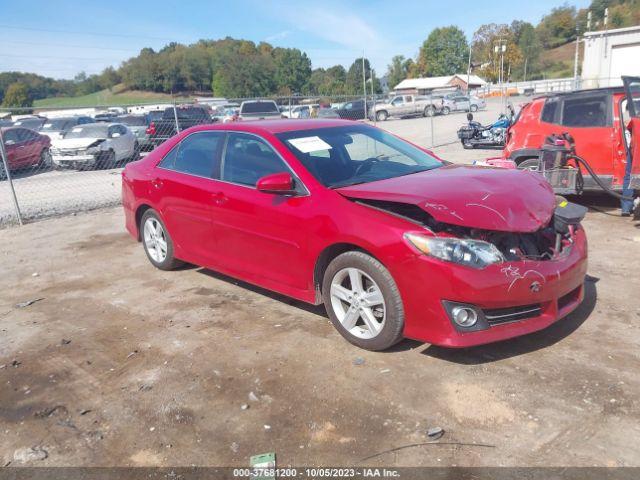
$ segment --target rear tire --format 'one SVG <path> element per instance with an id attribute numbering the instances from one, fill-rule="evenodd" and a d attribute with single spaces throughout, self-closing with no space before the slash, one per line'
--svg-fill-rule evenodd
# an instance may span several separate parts
<path id="1" fill-rule="evenodd" d="M 442 112 L 443 115 L 449 115 L 450 113 L 450 108 L 448 107 L 443 107 Z"/>
<path id="2" fill-rule="evenodd" d="M 322 286 L 323 299 L 326 310 L 333 325 L 343 337 L 351 343 L 361 348 L 374 351 L 385 350 L 400 341 L 403 337 L 404 311 L 401 297 L 395 281 L 388 270 L 377 260 L 364 252 L 356 251 L 349 251 L 338 256 L 330 263 L 324 274 Z"/>
<path id="3" fill-rule="evenodd" d="M 176 268 L 184 263 L 174 257 L 174 249 L 172 240 L 165 226 L 157 212 L 152 209 L 147 209 L 140 220 L 139 231 L 145 252 L 149 260 L 156 268 L 168 271 Z"/>
<path id="4" fill-rule="evenodd" d="M 471 105 L 470 108 L 470 112 L 474 113 L 478 111 L 478 106 L 476 105 Z"/>
<path id="5" fill-rule="evenodd" d="M 428 106 L 424 109 L 423 116 L 426 117 L 434 117 L 436 112 L 434 107 L 432 106 Z"/>
<path id="6" fill-rule="evenodd" d="M 474 149 L 475 147 L 475 145 L 467 143 L 463 140 L 461 140 L 462 145 L 464 149 Z"/>

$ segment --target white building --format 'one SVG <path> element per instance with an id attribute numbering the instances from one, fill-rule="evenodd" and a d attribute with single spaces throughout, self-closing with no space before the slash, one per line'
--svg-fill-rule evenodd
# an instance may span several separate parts
<path id="1" fill-rule="evenodd" d="M 640 76 L 640 26 L 593 32 L 585 32 L 584 37 L 584 56 L 582 70 L 582 88 L 593 88 L 622 85 L 621 75 L 628 75 Z"/>
<path id="2" fill-rule="evenodd" d="M 451 89 L 455 89 L 459 88 L 463 90 L 472 90 L 480 88 L 486 85 L 486 81 L 476 75 L 456 74 L 457 75 L 407 79 L 404 80 L 394 87 L 394 92 L 400 94 L 416 94 L 420 95 L 427 94 L 435 90 Z"/>

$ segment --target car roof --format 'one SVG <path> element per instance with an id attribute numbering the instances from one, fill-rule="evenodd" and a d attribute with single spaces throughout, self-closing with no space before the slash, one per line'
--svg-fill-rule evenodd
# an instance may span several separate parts
<path id="1" fill-rule="evenodd" d="M 222 124 L 209 124 L 193 127 L 192 131 L 215 130 L 225 130 L 244 131 L 252 133 L 262 133 L 275 134 L 293 131 L 318 129 L 344 126 L 365 125 L 351 120 L 331 119 L 278 119 L 276 120 L 266 120 L 244 121 Z"/>
<path id="2" fill-rule="evenodd" d="M 534 100 L 547 98 L 552 97 L 563 97 L 568 96 L 588 94 L 595 93 L 624 93 L 624 87 L 620 86 L 615 87 L 606 87 L 589 89 L 569 91 L 570 92 L 551 92 L 540 95 L 535 97 Z"/>

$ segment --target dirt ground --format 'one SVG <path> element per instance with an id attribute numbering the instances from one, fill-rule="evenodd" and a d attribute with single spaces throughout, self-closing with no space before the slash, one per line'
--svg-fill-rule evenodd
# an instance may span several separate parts
<path id="1" fill-rule="evenodd" d="M 124 232 L 122 211 L 117 207 L 0 230 L 0 465 L 75 466 L 176 466 L 203 465 L 247 466 L 251 454 L 276 452 L 279 465 L 468 466 L 640 466 L 640 274 L 640 223 L 618 217 L 600 198 L 584 223 L 590 239 L 590 263 L 586 302 L 575 313 L 546 330 L 518 339 L 474 349 L 448 350 L 408 340 L 386 353 L 364 352 L 345 342 L 330 324 L 322 309 L 302 304 L 197 267 L 166 273 L 151 267 L 141 247 Z M 426 429 L 441 426 L 446 432 L 438 443 L 381 454 L 388 449 L 427 441 Z M 18 303 L 36 299 L 35 303 L 19 309 Z"/>

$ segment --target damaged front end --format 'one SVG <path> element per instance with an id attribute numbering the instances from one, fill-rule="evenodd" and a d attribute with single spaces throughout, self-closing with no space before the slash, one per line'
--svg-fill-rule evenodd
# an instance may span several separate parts
<path id="1" fill-rule="evenodd" d="M 432 234 L 424 235 L 408 232 L 404 237 L 421 252 L 440 259 L 478 269 L 497 263 L 529 260 L 538 261 L 556 259 L 568 254 L 574 241 L 576 230 L 580 228 L 580 223 L 588 210 L 584 207 L 568 202 L 561 197 L 557 197 L 556 207 L 548 223 L 534 232 L 516 232 L 489 230 L 452 224 L 437 220 L 428 212 L 417 205 L 390 201 L 362 199 L 356 199 L 357 202 L 408 220 L 427 228 Z M 428 204 L 430 208 L 438 209 L 438 205 Z"/>

